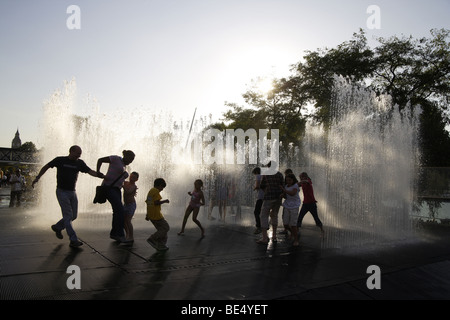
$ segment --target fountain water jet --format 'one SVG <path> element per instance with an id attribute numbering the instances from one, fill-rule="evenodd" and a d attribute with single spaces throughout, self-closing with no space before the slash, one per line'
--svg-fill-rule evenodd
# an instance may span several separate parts
<path id="1" fill-rule="evenodd" d="M 325 238 L 325 245 L 334 247 L 355 246 L 387 240 L 408 238 L 413 232 L 411 215 L 413 206 L 418 154 L 417 141 L 417 114 L 411 114 L 396 112 L 389 96 L 376 96 L 373 92 L 349 83 L 343 79 L 336 77 L 333 95 L 332 112 L 334 121 L 329 130 L 307 127 L 303 148 L 305 153 L 306 165 L 298 170 L 308 171 L 313 179 L 318 201 L 319 211 L 322 215 L 324 224 L 338 228 L 341 232 L 334 232 Z"/>
<path id="2" fill-rule="evenodd" d="M 316 126 L 308 125 L 301 147 L 302 154 L 297 154 L 299 161 L 292 168 L 295 174 L 305 171 L 312 177 L 320 215 L 325 226 L 333 227 L 334 232 L 328 232 L 322 243 L 326 247 L 359 246 L 369 242 L 374 243 L 384 240 L 404 238 L 410 235 L 412 230 L 410 215 L 412 208 L 417 152 L 417 129 L 416 116 L 391 112 L 392 104 L 388 96 L 377 97 L 369 91 L 350 84 L 340 78 L 336 78 L 334 91 L 333 110 L 335 122 L 328 131 Z M 66 83 L 64 89 L 56 91 L 44 105 L 40 144 L 44 146 L 42 163 L 46 163 L 56 156 L 67 154 L 70 145 L 77 144 L 83 148 L 82 158 L 93 170 L 99 157 L 115 154 L 120 155 L 123 149 L 133 150 L 137 157 L 127 170 L 140 172 L 137 213 L 145 212 L 145 197 L 155 178 L 162 177 L 169 183 L 163 195 L 171 200 L 171 210 L 180 210 L 177 214 L 180 218 L 188 202 L 187 191 L 192 190 L 194 179 L 204 179 L 204 192 L 208 203 L 220 185 L 226 183 L 237 187 L 238 201 L 249 212 L 248 219 L 239 221 L 243 225 L 253 225 L 252 211 L 256 198 L 252 190 L 253 178 L 251 171 L 254 166 L 244 165 L 196 165 L 183 151 L 191 125 L 190 121 L 177 121 L 168 113 L 156 114 L 143 108 L 132 112 L 124 110 L 118 113 L 102 113 L 94 100 L 88 100 L 83 107 L 86 111 L 86 116 L 74 116 L 77 111 L 75 80 Z M 81 174 L 77 186 L 80 212 L 91 214 L 89 218 L 94 226 L 95 219 L 111 212 L 110 205 L 92 205 L 94 190 L 101 180 Z M 42 211 L 49 212 L 54 219 L 59 209 L 54 192 L 56 183 L 54 175 L 46 174 L 39 185 L 42 191 Z M 192 141 L 210 124 L 205 118 L 199 118 L 192 127 Z M 174 154 L 188 159 L 174 163 L 172 158 Z M 280 168 L 286 168 L 282 161 Z"/>

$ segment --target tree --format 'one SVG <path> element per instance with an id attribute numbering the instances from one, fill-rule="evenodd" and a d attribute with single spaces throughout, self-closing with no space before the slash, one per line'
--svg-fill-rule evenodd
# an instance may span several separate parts
<path id="1" fill-rule="evenodd" d="M 356 83 L 368 84 L 369 88 L 380 94 L 387 94 L 391 95 L 398 108 L 402 109 L 409 105 L 413 108 L 425 101 L 436 103 L 442 111 L 446 111 L 448 107 L 447 98 L 450 94 L 450 46 L 448 40 L 450 31 L 443 29 L 439 30 L 435 29 L 431 31 L 432 38 L 415 39 L 411 36 L 399 38 L 395 36 L 388 39 L 378 38 L 379 46 L 374 49 L 368 47 L 366 38 L 363 30 L 353 35 L 354 39 L 343 43 L 332 49 L 320 49 L 314 52 L 308 52 L 304 57 L 304 61 L 296 65 L 296 73 L 291 80 L 302 82 L 302 88 L 308 91 L 311 99 L 317 109 L 317 117 L 320 122 L 328 123 L 330 119 L 329 108 L 333 83 L 333 75 L 340 75 L 347 78 Z M 450 123 L 447 116 L 446 121 Z"/>
<path id="2" fill-rule="evenodd" d="M 265 93 L 258 90 L 256 81 L 253 82 L 251 87 L 243 94 L 244 102 L 251 107 L 249 109 L 234 103 L 226 103 L 229 109 L 224 115 L 224 119 L 230 123 L 225 127 L 235 129 L 239 128 L 246 130 L 251 128 L 258 129 L 278 129 L 281 143 L 281 155 L 287 156 L 290 150 L 293 146 L 297 146 L 306 124 L 306 118 L 303 113 L 306 107 L 307 97 L 301 95 L 303 91 L 296 90 L 295 83 L 284 79 L 274 79 L 272 83 L 273 87 L 269 92 Z"/>
<path id="3" fill-rule="evenodd" d="M 223 114 L 229 127 L 245 129 L 256 126 L 279 128 L 281 140 L 285 149 L 290 145 L 298 145 L 305 127 L 307 116 L 304 111 L 306 106 L 313 105 L 315 110 L 312 118 L 327 128 L 331 125 L 335 116 L 332 111 L 334 76 L 339 75 L 352 82 L 368 88 L 379 94 L 390 94 L 394 103 L 390 112 L 400 111 L 408 107 L 413 111 L 421 107 L 422 113 L 420 120 L 420 140 L 423 156 L 423 163 L 429 165 L 450 165 L 450 136 L 445 127 L 450 124 L 448 105 L 450 101 L 450 29 L 431 30 L 431 38 L 414 39 L 412 36 L 406 37 L 377 38 L 380 45 L 372 49 L 369 45 L 363 29 L 353 34 L 353 38 L 331 49 L 326 48 L 315 51 L 307 51 L 301 62 L 294 65 L 293 72 L 288 78 L 274 79 L 272 90 L 266 94 L 260 92 L 253 86 L 242 95 L 248 107 L 237 105 L 233 103 L 227 103 L 229 110 Z"/>
<path id="4" fill-rule="evenodd" d="M 319 49 L 316 51 L 307 51 L 303 58 L 304 62 L 300 62 L 295 65 L 295 73 L 290 81 L 297 82 L 296 89 L 304 92 L 307 97 L 309 102 L 315 107 L 316 111 L 314 119 L 326 126 L 330 125 L 333 117 L 331 113 L 331 108 L 332 94 L 334 82 L 333 80 L 335 75 L 339 75 L 349 79 L 356 83 L 362 83 L 373 74 L 375 68 L 373 59 L 374 53 L 368 46 L 364 32 L 361 28 L 359 33 L 354 33 L 352 40 L 343 43 L 332 49 Z"/>
<path id="5" fill-rule="evenodd" d="M 393 37 L 389 39 L 379 38 L 380 45 L 375 50 L 374 64 L 376 67 L 371 87 L 378 92 L 390 94 L 400 110 L 409 104 L 412 108 L 425 103 L 434 103 L 445 112 L 448 105 L 447 98 L 450 94 L 450 44 L 446 40 L 450 34 L 450 30 L 440 29 L 442 30 L 431 30 L 432 38 L 413 39 L 412 37 L 404 38 Z"/>
<path id="6" fill-rule="evenodd" d="M 430 103 L 422 104 L 422 112 L 420 115 L 420 136 L 421 162 L 422 166 L 435 167 L 450 167 L 450 137 L 448 132 L 445 128 L 446 126 L 446 122 L 439 109 L 436 104 Z"/>
<path id="7" fill-rule="evenodd" d="M 379 39 L 381 45 L 375 49 L 375 62 L 376 68 L 371 86 L 377 93 L 389 93 L 400 110 L 407 107 L 412 109 L 421 108 L 419 141 L 422 155 L 422 165 L 429 166 L 450 166 L 450 136 L 445 127 L 450 123 L 448 112 L 448 97 L 450 97 L 450 45 L 448 41 L 450 30 L 440 29 L 442 30 L 431 30 L 432 38 L 413 39 L 412 37 L 402 38 Z"/>
<path id="8" fill-rule="evenodd" d="M 17 150 L 20 151 L 33 153 L 37 152 L 37 149 L 34 143 L 32 142 L 27 142 L 23 143 Z"/>

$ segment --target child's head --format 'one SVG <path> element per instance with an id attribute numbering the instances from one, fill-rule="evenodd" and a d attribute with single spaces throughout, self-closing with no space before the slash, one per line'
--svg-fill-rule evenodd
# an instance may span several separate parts
<path id="1" fill-rule="evenodd" d="M 161 191 L 166 187 L 166 183 L 164 179 L 162 178 L 158 178 L 154 180 L 154 187 Z"/>
<path id="2" fill-rule="evenodd" d="M 300 177 L 301 180 L 304 180 L 309 178 L 308 174 L 306 172 L 302 172 L 299 177 Z"/>
<path id="3" fill-rule="evenodd" d="M 132 172 L 130 175 L 130 182 L 134 182 L 138 181 L 139 178 L 139 174 L 136 172 Z"/>
<path id="4" fill-rule="evenodd" d="M 298 182 L 298 181 L 293 173 L 290 173 L 286 175 L 286 182 L 288 185 L 292 185 Z"/>
<path id="5" fill-rule="evenodd" d="M 201 179 L 197 179 L 196 181 L 195 179 L 194 186 L 196 189 L 201 189 L 203 186 L 203 181 Z"/>

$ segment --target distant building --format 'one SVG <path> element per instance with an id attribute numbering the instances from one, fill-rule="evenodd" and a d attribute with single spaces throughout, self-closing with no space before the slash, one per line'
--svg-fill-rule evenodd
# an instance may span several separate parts
<path id="1" fill-rule="evenodd" d="M 21 142 L 20 135 L 18 129 L 17 129 L 14 139 L 12 140 L 11 147 L 13 149 L 20 148 L 22 144 Z"/>

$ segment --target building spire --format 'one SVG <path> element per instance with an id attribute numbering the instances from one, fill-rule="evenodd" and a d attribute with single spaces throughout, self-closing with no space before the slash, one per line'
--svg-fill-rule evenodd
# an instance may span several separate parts
<path id="1" fill-rule="evenodd" d="M 15 139 L 13 139 L 11 144 L 11 148 L 14 149 L 21 147 L 21 142 L 20 135 L 18 127 L 14 138 Z"/>

